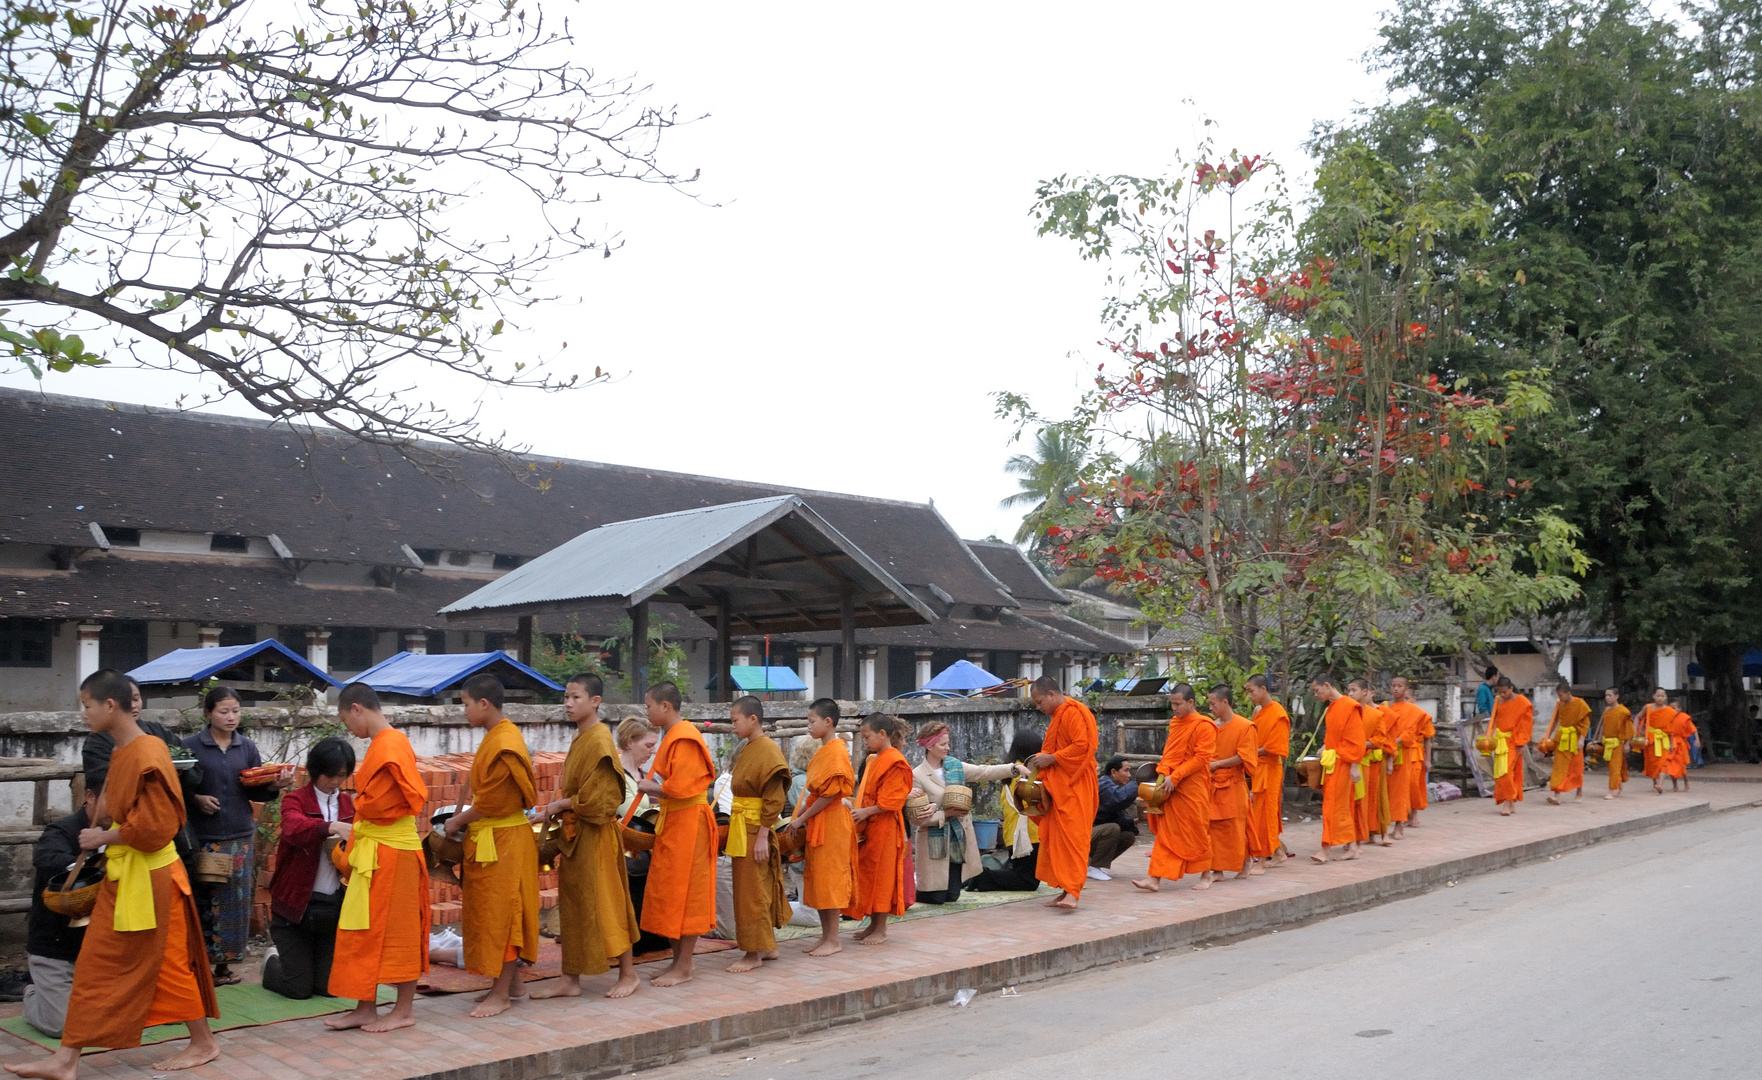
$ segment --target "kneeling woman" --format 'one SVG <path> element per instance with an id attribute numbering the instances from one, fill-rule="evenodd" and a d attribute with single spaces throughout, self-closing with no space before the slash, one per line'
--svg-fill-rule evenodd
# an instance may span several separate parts
<path id="1" fill-rule="evenodd" d="M 305 761 L 310 783 L 283 796 L 280 838 L 275 854 L 270 933 L 277 951 L 264 961 L 262 982 L 266 990 L 298 1000 L 327 992 L 343 898 L 342 880 L 331 854 L 335 842 L 349 837 L 354 816 L 352 797 L 340 789 L 356 767 L 353 746 L 339 738 L 326 738 L 312 747 Z"/>
<path id="2" fill-rule="evenodd" d="M 887 916 L 905 914 L 906 830 L 902 809 L 914 785 L 911 767 L 894 743 L 904 739 L 905 727 L 899 719 L 876 712 L 864 719 L 860 731 L 868 752 L 852 815 L 858 832 L 857 896 L 844 915 L 855 919 L 869 918 L 869 923 L 854 935 L 855 940 L 864 945 L 885 944 Z"/>

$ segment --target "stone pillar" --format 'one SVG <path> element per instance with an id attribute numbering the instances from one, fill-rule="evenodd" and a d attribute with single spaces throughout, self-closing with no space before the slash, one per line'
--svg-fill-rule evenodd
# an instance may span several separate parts
<path id="1" fill-rule="evenodd" d="M 932 650 L 926 649 L 916 649 L 915 654 L 915 669 L 916 685 L 913 689 L 920 689 L 929 682 L 932 677 Z"/>
<path id="2" fill-rule="evenodd" d="M 1101 677 L 1101 656 L 1092 654 L 1085 659 L 1084 678 L 1091 680 Z"/>
<path id="3" fill-rule="evenodd" d="M 1678 674 L 1677 651 L 1675 646 L 1659 645 L 1657 649 L 1657 686 L 1668 691 L 1674 691 L 1680 689 Z"/>
<path id="4" fill-rule="evenodd" d="M 749 643 L 737 642 L 732 644 L 732 666 L 751 666 L 753 646 Z"/>
<path id="5" fill-rule="evenodd" d="M 425 633 L 420 631 L 404 633 L 405 651 L 417 655 L 426 655 L 427 649 L 427 637 Z"/>
<path id="6" fill-rule="evenodd" d="M 988 652 L 975 650 L 966 652 L 965 658 L 968 662 L 982 669 L 987 668 L 988 656 Z"/>
<path id="7" fill-rule="evenodd" d="M 101 667 L 100 656 L 100 635 L 103 627 L 98 624 L 80 623 L 77 627 L 78 641 L 77 664 L 77 684 L 82 683 Z"/>
<path id="8" fill-rule="evenodd" d="M 219 648 L 222 630 L 218 627 L 204 626 L 198 628 L 198 648 Z"/>
<path id="9" fill-rule="evenodd" d="M 1444 716 L 1437 718 L 1438 723 L 1453 725 L 1463 718 L 1462 706 L 1463 696 L 1463 686 L 1460 678 L 1451 675 L 1446 681 L 1445 701 L 1443 706 Z"/>
<path id="10" fill-rule="evenodd" d="M 1069 693 L 1075 690 L 1081 678 L 1082 666 L 1075 655 L 1067 655 L 1065 659 L 1063 677 L 1063 685 L 1065 692 Z"/>
<path id="11" fill-rule="evenodd" d="M 1557 669 L 1560 677 L 1570 682 L 1574 681 L 1573 676 L 1574 657 L 1571 642 L 1567 641 L 1563 645 L 1561 658 Z"/>
<path id="12" fill-rule="evenodd" d="M 1033 652 L 1025 652 L 1020 654 L 1019 669 L 1019 677 L 1031 680 L 1039 678 L 1042 674 L 1042 654 Z"/>
<path id="13" fill-rule="evenodd" d="M 306 632 L 308 662 L 317 669 L 329 673 L 328 651 L 328 645 L 332 632 L 327 630 L 313 630 Z"/>
<path id="14" fill-rule="evenodd" d="M 804 646 L 798 649 L 798 661 L 797 668 L 799 676 L 806 685 L 804 700 L 812 701 L 816 696 L 816 667 L 818 648 L 811 646 Z"/>
<path id="15" fill-rule="evenodd" d="M 859 649 L 859 692 L 860 700 L 870 701 L 876 699 L 876 668 L 878 652 L 878 647 L 868 646 Z"/>

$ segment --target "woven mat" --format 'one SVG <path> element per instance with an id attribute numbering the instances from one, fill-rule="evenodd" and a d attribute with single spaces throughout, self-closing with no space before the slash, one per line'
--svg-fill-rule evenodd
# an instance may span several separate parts
<path id="1" fill-rule="evenodd" d="M 301 1001 L 282 997 L 257 984 L 239 984 L 215 988 L 222 1017 L 210 1021 L 212 1030 L 221 1031 L 316 1017 L 346 1011 L 355 1007 L 354 1001 L 320 995 Z M 0 1019 L 0 1029 L 48 1049 L 58 1049 L 60 1040 L 43 1034 L 19 1016 Z M 187 1038 L 188 1032 L 183 1024 L 149 1026 L 143 1033 L 141 1044 L 146 1045 Z M 381 1005 L 395 1000 L 395 989 L 380 987 L 379 998 Z M 102 1048 L 86 1048 L 86 1053 L 101 1052 Z"/>

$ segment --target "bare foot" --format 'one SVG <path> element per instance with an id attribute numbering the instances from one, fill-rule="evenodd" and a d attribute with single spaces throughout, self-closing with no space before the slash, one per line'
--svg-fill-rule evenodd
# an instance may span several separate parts
<path id="1" fill-rule="evenodd" d="M 20 1076 L 45 1080 L 76 1080 L 79 1051 L 69 1048 L 61 1048 L 49 1057 L 30 1062 L 6 1065 L 7 1072 Z"/>
<path id="2" fill-rule="evenodd" d="M 1061 891 L 1058 896 L 1046 902 L 1043 906 L 1052 907 L 1056 907 L 1063 906 L 1063 901 L 1069 896 L 1068 892 Z"/>
<path id="3" fill-rule="evenodd" d="M 655 987 L 668 987 L 680 985 L 691 980 L 694 975 L 694 969 L 688 966 L 682 967 L 681 963 L 675 962 L 668 970 L 651 980 L 651 985 Z"/>
<path id="4" fill-rule="evenodd" d="M 780 954 L 775 948 L 764 952 L 760 954 L 760 959 L 764 961 L 773 961 L 780 958 Z"/>
<path id="5" fill-rule="evenodd" d="M 1324 851 L 1321 853 L 1311 855 L 1312 861 L 1318 864 L 1327 864 L 1330 860 Z"/>
<path id="6" fill-rule="evenodd" d="M 1603 796 L 1604 801 L 1612 800 L 1616 798 L 1615 794 L 1611 793 Z"/>
<path id="7" fill-rule="evenodd" d="M 1051 906 L 1059 909 L 1068 911 L 1077 909 L 1078 904 L 1078 898 L 1072 896 L 1068 893 L 1065 893 L 1054 903 Z"/>
<path id="8" fill-rule="evenodd" d="M 757 952 L 745 952 L 741 957 L 728 966 L 726 970 L 731 973 L 744 973 L 759 969 L 762 965 L 762 960 Z"/>
<path id="9" fill-rule="evenodd" d="M 1379 833 L 1378 846 L 1388 847 L 1393 846 L 1392 841 L 1385 835 L 1380 835 Z"/>
<path id="10" fill-rule="evenodd" d="M 607 999 L 619 999 L 631 996 L 640 987 L 640 981 L 633 971 L 627 974 L 621 973 L 617 981 L 604 995 Z"/>
<path id="11" fill-rule="evenodd" d="M 1561 805 L 1557 797 L 1550 794 L 1545 800 L 1548 804 L 1557 806 Z"/>
<path id="12" fill-rule="evenodd" d="M 377 1019 L 377 1008 L 372 1002 L 360 1002 L 356 1008 L 344 1014 L 325 1019 L 325 1026 L 333 1030 L 346 1030 L 365 1026 Z"/>
<path id="13" fill-rule="evenodd" d="M 834 955 L 842 951 L 842 942 L 836 939 L 828 941 L 823 940 L 811 948 L 806 950 L 806 955 L 813 957 L 824 957 Z"/>
<path id="14" fill-rule="evenodd" d="M 1199 881 L 1193 884 L 1190 888 L 1197 891 L 1210 889 L 1212 883 L 1209 872 L 1201 874 Z"/>
<path id="15" fill-rule="evenodd" d="M 1278 866 L 1284 863 L 1290 858 L 1289 854 L 1281 850 L 1272 855 L 1266 862 L 1272 866 Z"/>
<path id="16" fill-rule="evenodd" d="M 578 997 L 582 994 L 579 976 L 564 974 L 549 986 L 533 989 L 529 993 L 531 998 L 535 1000 L 570 997 Z"/>
<path id="17" fill-rule="evenodd" d="M 1356 860 L 1359 856 L 1358 849 L 1354 846 L 1349 846 L 1346 853 L 1342 855 L 1335 856 L 1335 861 L 1351 861 Z"/>
<path id="18" fill-rule="evenodd" d="M 857 938 L 860 944 L 868 946 L 877 946 L 886 944 L 888 939 L 884 930 L 861 937 Z"/>
<path id="19" fill-rule="evenodd" d="M 413 1014 L 395 1009 L 385 1016 L 370 1023 L 363 1025 L 360 1030 L 366 1033 L 383 1033 L 415 1026 L 415 1020 Z"/>
<path id="20" fill-rule="evenodd" d="M 1510 808 L 1499 810 L 1500 816 L 1511 816 L 1513 812 Z"/>
<path id="21" fill-rule="evenodd" d="M 1260 876 L 1264 875 L 1266 871 L 1262 860 L 1257 860 L 1253 865 L 1246 869 L 1243 876 Z"/>
<path id="22" fill-rule="evenodd" d="M 853 934 L 853 938 L 859 942 L 874 933 L 876 927 L 872 920 L 866 925 L 860 928 Z"/>
<path id="23" fill-rule="evenodd" d="M 1160 891 L 1160 884 L 1158 880 L 1154 878 L 1146 878 L 1144 879 L 1135 879 L 1131 882 L 1136 888 L 1153 893 Z"/>
<path id="24" fill-rule="evenodd" d="M 216 1060 L 221 1055 L 218 1046 L 210 1036 L 204 1043 L 198 1043 L 194 1039 L 186 1049 L 170 1058 L 153 1063 L 153 1069 L 169 1072 L 185 1070 L 201 1066 Z"/>

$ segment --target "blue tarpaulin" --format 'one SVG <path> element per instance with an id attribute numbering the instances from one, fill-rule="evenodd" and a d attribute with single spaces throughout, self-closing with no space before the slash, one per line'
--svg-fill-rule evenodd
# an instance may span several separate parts
<path id="1" fill-rule="evenodd" d="M 338 682 L 278 641 L 270 639 L 252 644 L 212 648 L 176 649 L 127 673 L 143 686 L 200 682 L 231 668 L 260 662 L 274 666 L 291 667 L 323 686 L 341 686 Z"/>
<path id="2" fill-rule="evenodd" d="M 735 665 L 729 668 L 732 684 L 736 689 L 750 693 L 783 692 L 799 692 L 810 689 L 793 669 L 783 666 Z"/>
<path id="3" fill-rule="evenodd" d="M 421 654 L 401 652 L 363 672 L 351 681 L 364 682 L 376 691 L 418 697 L 436 697 L 478 672 L 490 669 L 508 683 L 507 673 L 515 673 L 519 684 L 560 693 L 565 688 L 505 653 L 498 652 L 463 654 Z"/>
<path id="4" fill-rule="evenodd" d="M 958 660 L 936 675 L 920 689 L 959 692 L 972 692 L 1000 685 L 1005 681 L 964 659 Z"/>
<path id="5" fill-rule="evenodd" d="M 1747 677 L 1762 677 L 1762 649 L 1747 649 L 1742 658 L 1742 676 Z M 1692 662 L 1688 665 L 1687 674 L 1691 677 L 1700 677 L 1704 676 L 1704 670 L 1698 662 Z"/>

